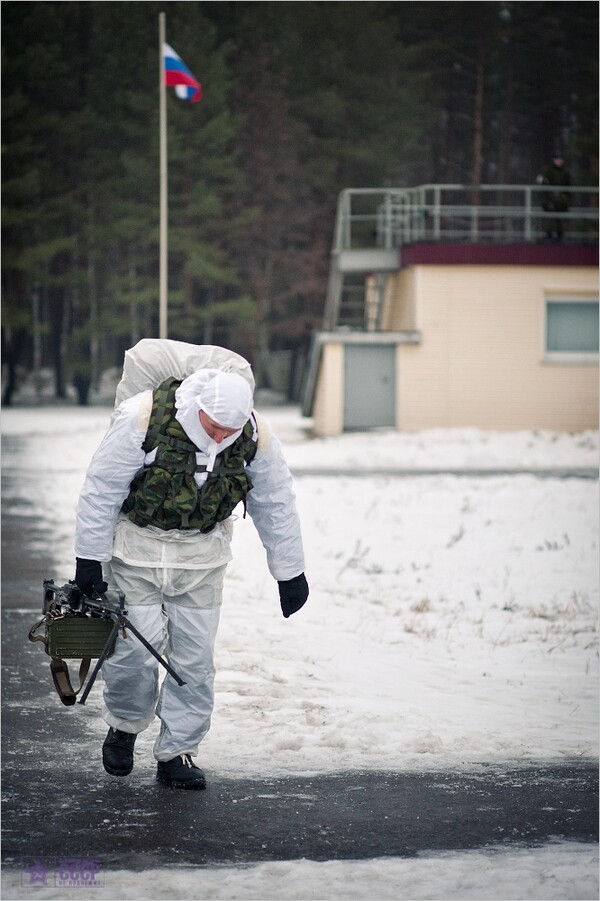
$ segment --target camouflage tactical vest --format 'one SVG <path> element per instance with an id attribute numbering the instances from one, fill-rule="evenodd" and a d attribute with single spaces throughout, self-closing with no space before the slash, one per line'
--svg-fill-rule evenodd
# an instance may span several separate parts
<path id="1" fill-rule="evenodd" d="M 151 525 L 163 529 L 198 529 L 204 533 L 210 532 L 216 524 L 228 518 L 239 502 L 244 501 L 252 486 L 251 480 L 246 471 L 246 464 L 251 462 L 256 452 L 257 443 L 253 438 L 253 427 L 250 419 L 245 425 L 240 436 L 217 456 L 214 468 L 203 485 L 198 488 L 193 473 L 206 471 L 206 466 L 196 464 L 197 449 L 175 417 L 175 392 L 181 382 L 173 377 L 163 382 L 153 393 L 153 403 L 149 426 L 143 448 L 148 453 L 157 447 L 155 460 L 138 473 L 131 484 L 130 492 L 121 509 L 133 523 L 142 527 Z"/>

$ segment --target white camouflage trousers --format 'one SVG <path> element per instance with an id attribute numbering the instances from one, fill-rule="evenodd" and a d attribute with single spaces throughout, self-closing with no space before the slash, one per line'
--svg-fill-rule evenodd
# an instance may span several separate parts
<path id="1" fill-rule="evenodd" d="M 114 558 L 110 564 L 105 564 L 105 576 L 109 583 L 125 593 L 129 620 L 150 644 L 167 658 L 172 667 L 186 684 L 181 686 L 167 673 L 159 690 L 161 665 L 130 630 L 125 638 L 119 633 L 113 655 L 103 663 L 105 720 L 113 728 L 136 734 L 148 728 L 156 714 L 161 722 L 159 734 L 154 745 L 154 757 L 160 761 L 167 761 L 183 753 L 197 755 L 199 744 L 208 732 L 214 703 L 214 645 L 219 621 L 225 565 L 213 570 L 176 570 L 176 595 L 167 595 L 164 591 L 174 591 L 173 580 L 174 571 L 151 567 L 132 567 Z"/>

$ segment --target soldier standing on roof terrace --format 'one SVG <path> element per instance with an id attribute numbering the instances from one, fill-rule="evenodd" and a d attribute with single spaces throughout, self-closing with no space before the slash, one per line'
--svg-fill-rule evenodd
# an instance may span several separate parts
<path id="1" fill-rule="evenodd" d="M 103 663 L 105 719 L 110 728 L 103 745 L 103 766 L 110 775 L 125 776 L 132 772 L 136 737 L 158 716 L 162 724 L 154 746 L 158 781 L 182 788 L 203 789 L 206 784 L 204 773 L 192 760 L 209 729 L 214 697 L 213 651 L 219 618 L 226 566 L 231 559 L 232 511 L 242 501 L 253 521 L 265 549 L 270 572 L 277 581 L 282 612 L 286 618 L 303 607 L 308 595 L 300 525 L 291 478 L 278 439 L 253 409 L 253 388 L 240 373 L 202 368 L 182 380 L 169 378 L 158 387 L 136 394 L 120 403 L 107 433 L 90 464 L 78 504 L 75 550 L 77 560 L 75 582 L 85 595 L 106 589 L 105 579 L 125 594 L 129 619 L 153 646 L 161 645 L 166 628 L 168 660 L 186 683 L 180 687 L 168 674 L 159 693 L 157 662 L 139 641 L 118 637 L 113 655 Z"/>
<path id="2" fill-rule="evenodd" d="M 555 149 L 552 156 L 552 163 L 544 166 L 536 179 L 536 183 L 540 185 L 547 185 L 559 187 L 565 187 L 571 184 L 570 174 L 565 166 L 564 156 L 561 150 Z M 552 191 L 541 194 L 542 208 L 547 212 L 563 213 L 568 211 L 570 203 L 570 194 L 566 191 Z M 563 236 L 563 219 L 559 217 L 546 219 L 544 224 L 547 237 L 551 240 L 561 241 Z"/>

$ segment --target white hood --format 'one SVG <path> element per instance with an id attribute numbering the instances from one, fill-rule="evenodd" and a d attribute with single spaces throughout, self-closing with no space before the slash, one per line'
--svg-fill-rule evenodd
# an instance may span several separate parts
<path id="1" fill-rule="evenodd" d="M 206 465 L 208 473 L 212 470 L 217 454 L 235 442 L 253 410 L 253 395 L 248 382 L 240 375 L 219 370 L 203 369 L 184 379 L 175 394 L 176 417 L 188 436 L 203 454 L 197 456 L 198 462 Z M 199 413 L 202 409 L 213 421 L 226 428 L 236 429 L 235 433 L 218 443 L 210 438 L 200 423 Z M 206 478 L 206 474 L 198 474 L 202 477 L 196 480 L 201 483 Z"/>

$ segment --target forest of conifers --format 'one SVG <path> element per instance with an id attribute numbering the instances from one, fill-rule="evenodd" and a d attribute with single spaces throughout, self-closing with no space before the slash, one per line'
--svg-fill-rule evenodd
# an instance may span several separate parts
<path id="1" fill-rule="evenodd" d="M 227 345 L 252 361 L 260 384 L 270 387 L 270 355 L 285 350 L 300 364 L 323 313 L 337 196 L 346 187 L 414 186 L 425 183 L 530 183 L 558 144 L 564 151 L 573 184 L 598 184 L 598 6 L 596 2 L 56 2 L 2 2 L 2 178 L 3 402 L 10 403 L 23 373 L 41 366 L 53 369 L 58 400 L 74 384 L 83 403 L 101 370 L 121 364 L 124 350 L 140 338 L 158 336 L 159 256 L 159 12 L 166 12 L 166 39 L 203 85 L 203 101 L 191 104 L 168 92 L 169 267 L 169 338 Z"/>

